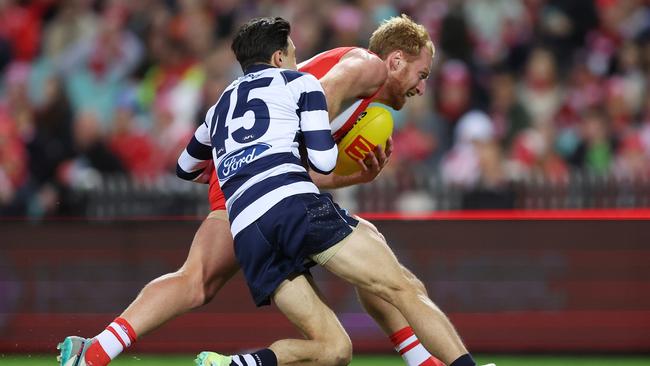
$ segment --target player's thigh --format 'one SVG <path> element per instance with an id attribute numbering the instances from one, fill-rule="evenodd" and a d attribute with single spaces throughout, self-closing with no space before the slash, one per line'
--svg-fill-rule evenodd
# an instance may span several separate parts
<path id="1" fill-rule="evenodd" d="M 273 300 L 278 308 L 288 319 L 293 324 L 304 334 L 307 339 L 323 339 L 349 341 L 348 336 L 335 314 L 325 303 L 312 278 L 304 275 L 302 275 L 283 281 L 273 294 Z"/>
<path id="2" fill-rule="evenodd" d="M 364 225 L 375 235 L 383 241 L 387 243 L 383 234 L 379 231 L 375 225 L 368 221 L 360 217 L 356 216 L 354 218 Z M 419 278 L 417 278 L 413 272 L 402 264 L 400 263 L 401 268 L 404 275 L 407 279 L 416 282 L 420 282 Z M 392 253 L 392 248 L 391 251 Z"/>
<path id="3" fill-rule="evenodd" d="M 419 278 L 409 269 L 400 263 L 401 271 L 402 269 L 403 274 L 407 280 L 418 288 L 421 292 L 427 293 L 425 286 Z M 377 229 L 375 225 L 368 221 L 360 217 L 356 216 L 355 217 L 360 223 L 364 225 L 373 233 L 379 238 L 383 241 L 386 242 L 384 235 Z"/>
<path id="4" fill-rule="evenodd" d="M 378 237 L 385 242 L 386 242 L 384 235 L 380 233 L 376 226 L 369 221 L 355 215 L 354 218 L 359 221 L 359 223 L 364 225 L 364 226 Z"/>
<path id="5" fill-rule="evenodd" d="M 404 273 L 394 254 L 385 241 L 382 235 L 363 221 L 360 222 L 351 234 L 338 244 L 340 246 L 337 251 L 323 266 L 329 271 L 361 288 L 371 290 L 377 286 L 393 288 L 403 283 L 405 279 Z"/>
<path id="6" fill-rule="evenodd" d="M 195 235 L 186 261 L 182 269 L 191 272 L 198 272 L 205 281 L 217 280 L 220 282 L 225 282 L 237 272 L 239 266 L 235 258 L 233 240 L 229 224 L 225 215 L 225 211 L 223 211 L 223 217 L 208 217 L 201 224 Z"/>

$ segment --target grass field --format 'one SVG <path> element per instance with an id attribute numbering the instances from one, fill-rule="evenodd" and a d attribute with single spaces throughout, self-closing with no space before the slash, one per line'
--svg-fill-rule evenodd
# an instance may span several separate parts
<path id="1" fill-rule="evenodd" d="M 479 364 L 494 362 L 499 366 L 646 366 L 650 365 L 650 356 L 546 356 L 532 356 L 478 355 L 476 358 Z M 193 365 L 193 355 L 180 356 L 176 355 L 125 355 L 113 362 L 110 366 L 160 366 Z M 30 356 L 0 355 L 0 366 L 37 366 L 56 365 L 55 356 Z M 395 356 L 361 356 L 356 356 L 350 365 L 357 366 L 403 366 L 404 364 L 400 358 Z"/>

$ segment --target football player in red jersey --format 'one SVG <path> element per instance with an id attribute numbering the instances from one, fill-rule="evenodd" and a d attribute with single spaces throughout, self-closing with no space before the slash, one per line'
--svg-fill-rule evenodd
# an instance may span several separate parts
<path id="1" fill-rule="evenodd" d="M 425 28 L 404 15 L 387 20 L 373 33 L 368 50 L 352 47 L 337 48 L 317 55 L 299 65 L 299 70 L 310 73 L 320 79 L 326 96 L 334 137 L 338 140 L 350 129 L 360 113 L 374 100 L 400 110 L 409 97 L 424 94 L 425 82 L 430 73 L 434 47 Z M 104 366 L 141 336 L 146 334 L 181 314 L 209 302 L 223 286 L 239 269 L 235 256 L 223 195 L 213 178 L 209 195 L 211 212 L 196 232 L 186 261 L 178 271 L 161 276 L 148 283 L 126 310 L 95 338 L 68 337 L 61 345 L 62 353 L 78 354 L 94 366 Z M 391 340 L 408 365 L 442 365 L 423 348 L 406 321 L 395 307 L 378 298 L 359 290 L 359 297 L 366 311 L 374 318 Z M 371 181 L 378 175 L 388 161 L 392 151 L 390 139 L 384 152 L 380 146 L 359 163 L 363 169 L 349 176 L 310 174 L 319 188 L 337 188 Z M 106 352 L 101 340 L 112 344 L 111 352 Z M 424 288 L 420 281 L 404 269 L 414 281 Z M 376 229 L 367 221 L 359 219 L 366 225 Z M 204 172 L 206 181 L 212 172 Z"/>

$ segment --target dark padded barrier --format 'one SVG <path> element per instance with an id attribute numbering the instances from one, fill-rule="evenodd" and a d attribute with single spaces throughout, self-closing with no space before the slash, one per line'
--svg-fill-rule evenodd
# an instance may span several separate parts
<path id="1" fill-rule="evenodd" d="M 375 223 L 388 239 L 401 261 L 423 280 L 432 298 L 451 318 L 471 350 L 492 352 L 559 351 L 637 352 L 650 350 L 650 220 L 552 220 L 458 220 L 379 221 Z M 95 335 L 131 301 L 147 281 L 181 266 L 199 221 L 193 220 L 94 222 L 65 220 L 36 223 L 14 220 L 0 221 L 0 352 L 54 352 L 55 344 L 68 334 Z M 242 278 L 239 274 L 210 304 L 178 319 L 139 341 L 135 350 L 145 352 L 192 352 L 209 349 L 227 352 L 266 345 L 281 337 L 298 337 L 298 332 L 272 307 L 255 309 Z M 368 316 L 363 313 L 350 286 L 318 269 L 313 274 L 353 340 L 356 352 L 390 352 L 390 343 Z"/>

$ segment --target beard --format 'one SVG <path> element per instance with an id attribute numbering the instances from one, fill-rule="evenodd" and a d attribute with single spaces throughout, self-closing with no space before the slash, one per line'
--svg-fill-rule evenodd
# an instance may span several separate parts
<path id="1" fill-rule="evenodd" d="M 403 87 L 399 82 L 399 80 L 389 80 L 385 86 L 388 91 L 388 105 L 395 110 L 401 110 L 406 102 L 406 93 Z"/>

